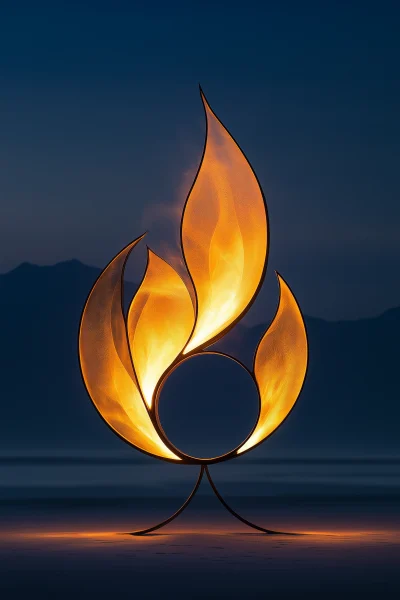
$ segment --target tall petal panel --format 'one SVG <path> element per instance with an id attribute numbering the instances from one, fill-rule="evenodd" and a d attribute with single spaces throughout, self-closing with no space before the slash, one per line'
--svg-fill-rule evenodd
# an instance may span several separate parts
<path id="1" fill-rule="evenodd" d="M 205 347 L 220 337 L 247 309 L 256 295 L 263 278 L 266 263 L 268 230 L 266 208 L 262 192 L 252 168 L 237 144 L 210 108 L 204 96 L 202 97 L 207 119 L 207 134 L 203 158 L 195 181 L 186 203 L 182 220 L 182 242 L 185 260 L 194 285 L 197 299 L 197 316 L 194 331 L 183 353 L 187 354 L 197 348 Z"/>

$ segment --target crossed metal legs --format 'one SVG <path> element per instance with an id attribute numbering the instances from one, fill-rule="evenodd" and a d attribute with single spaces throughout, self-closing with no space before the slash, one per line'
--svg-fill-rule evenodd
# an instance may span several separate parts
<path id="1" fill-rule="evenodd" d="M 195 485 L 190 495 L 183 504 L 172 516 L 158 524 L 143 530 L 129 533 L 130 535 L 141 536 L 157 530 L 168 524 L 180 515 L 186 508 L 188 506 L 198 490 L 204 474 L 206 475 L 213 491 L 220 502 L 233 516 L 246 525 L 258 531 L 271 535 L 293 535 L 264 528 L 249 521 L 241 516 L 228 505 L 218 491 L 212 479 L 207 465 L 202 465 Z"/>

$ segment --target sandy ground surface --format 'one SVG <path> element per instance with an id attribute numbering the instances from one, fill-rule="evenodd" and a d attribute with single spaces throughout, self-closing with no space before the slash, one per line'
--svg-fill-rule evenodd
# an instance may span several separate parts
<path id="1" fill-rule="evenodd" d="M 304 534 L 293 536 L 268 536 L 248 529 L 236 521 L 217 504 L 211 505 L 200 498 L 176 521 L 157 533 L 143 537 L 133 537 L 123 533 L 135 527 L 146 526 L 167 515 L 165 510 L 155 511 L 137 510 L 131 515 L 124 509 L 91 506 L 53 509 L 40 505 L 22 509 L 14 507 L 2 511 L 0 539 L 0 590 L 2 599 L 27 598 L 127 598 L 140 596 L 146 598 L 246 598 L 253 594 L 283 598 L 354 598 L 400 598 L 400 526 L 397 503 L 362 506 L 347 510 L 323 509 L 276 510 L 268 516 L 266 509 L 247 510 L 247 517 L 258 519 L 264 525 L 283 526 Z"/>
<path id="2" fill-rule="evenodd" d="M 226 512 L 212 493 L 208 482 L 203 482 L 193 502 L 179 518 L 164 529 L 146 537 L 131 537 L 126 532 L 152 525 L 174 513 L 193 488 L 196 471 L 175 466 L 90 460 L 30 459 L 0 461 L 0 600 L 24 598 L 62 600 L 136 598 L 152 599 L 245 598 L 257 595 L 263 598 L 382 599 L 400 599 L 400 460 L 294 461 L 223 465 L 213 466 L 213 477 L 225 499 L 245 517 L 269 528 L 303 534 L 294 536 L 270 536 L 248 529 Z"/>

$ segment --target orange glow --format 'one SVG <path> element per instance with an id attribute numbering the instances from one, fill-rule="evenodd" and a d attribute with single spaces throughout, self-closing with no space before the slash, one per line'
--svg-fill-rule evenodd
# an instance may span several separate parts
<path id="1" fill-rule="evenodd" d="M 194 310 L 188 290 L 182 279 L 171 266 L 151 251 L 149 251 L 147 268 L 145 276 L 130 306 L 128 316 L 128 333 L 133 362 L 143 396 L 149 408 L 152 406 L 154 391 L 161 377 L 182 350 L 188 340 L 194 324 Z"/>
<path id="2" fill-rule="evenodd" d="M 308 352 L 306 332 L 303 319 L 297 303 L 290 289 L 283 279 L 278 274 L 278 279 L 280 287 L 280 300 L 277 313 L 271 325 L 262 339 L 256 353 L 254 367 L 255 378 L 259 389 L 261 401 L 261 411 L 256 427 L 251 436 L 239 450 L 239 454 L 251 448 L 266 438 L 279 426 L 289 413 L 294 405 L 301 390 L 306 373 Z"/>
<path id="3" fill-rule="evenodd" d="M 334 527 L 330 529 L 311 529 L 295 528 L 298 535 L 291 538 L 291 544 L 302 547 L 313 545 L 317 548 L 330 545 L 344 545 L 362 542 L 365 546 L 378 543 L 398 543 L 399 533 L 398 529 L 392 529 L 338 528 Z M 27 541 L 33 542 L 42 540 L 49 541 L 79 541 L 80 544 L 85 540 L 94 544 L 106 540 L 114 543 L 127 545 L 160 544 L 160 536 L 122 536 L 120 531 L 99 529 L 89 530 L 77 530 L 69 531 L 61 530 L 39 531 L 9 531 L 0 533 L 0 542 L 10 541 L 23 543 Z M 192 547 L 203 550 L 201 539 L 205 535 L 205 543 L 209 547 L 210 537 L 216 539 L 220 537 L 225 541 L 224 546 L 229 549 L 232 541 L 234 549 L 241 546 L 236 544 L 236 535 L 242 537 L 241 529 L 235 534 L 230 525 L 217 522 L 210 528 L 202 526 L 193 526 L 189 523 L 180 525 L 168 533 L 168 540 L 171 541 L 182 536 L 193 536 L 199 541 Z M 271 542 L 268 538 L 256 534 L 247 536 L 246 542 L 257 545 Z M 126 531 L 130 528 L 130 523 L 125 525 Z M 241 539 L 241 545 L 245 541 Z M 165 545 L 164 535 L 163 543 Z"/>
<path id="4" fill-rule="evenodd" d="M 102 273 L 93 288 L 85 306 L 81 322 L 79 338 L 79 349 L 82 372 L 87 389 L 97 409 L 112 429 L 134 446 L 161 458 L 181 460 L 169 450 L 157 433 L 151 420 L 138 388 L 131 362 L 122 307 L 122 279 L 125 262 L 130 252 L 141 238 L 138 238 L 118 254 Z"/>
<path id="5" fill-rule="evenodd" d="M 207 138 L 203 161 L 185 207 L 182 224 L 182 239 L 184 255 L 197 294 L 197 318 L 195 328 L 184 354 L 208 345 L 240 317 L 254 297 L 263 275 L 267 252 L 267 222 L 265 205 L 260 187 L 248 162 L 236 143 L 212 111 L 203 95 L 202 97 L 207 117 Z"/>

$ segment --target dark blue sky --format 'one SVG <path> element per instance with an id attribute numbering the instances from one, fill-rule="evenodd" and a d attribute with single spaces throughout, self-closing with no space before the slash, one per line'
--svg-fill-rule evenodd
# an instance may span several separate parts
<path id="1" fill-rule="evenodd" d="M 0 9 L 0 271 L 4 272 L 26 260 L 44 265 L 75 257 L 102 267 L 118 249 L 147 228 L 151 230 L 148 243 L 163 253 L 162 238 L 171 243 L 179 225 L 176 208 L 184 198 L 202 150 L 205 122 L 196 84 L 200 81 L 212 106 L 241 145 L 256 170 L 267 197 L 271 222 L 270 292 L 274 295 L 271 272 L 277 268 L 290 282 L 306 313 L 331 319 L 369 316 L 400 303 L 399 167 L 400 151 L 399 6 L 397 2 L 161 2 L 75 1 L 31 2 L 3 2 Z M 255 306 L 253 320 L 264 319 L 265 292 Z"/>

